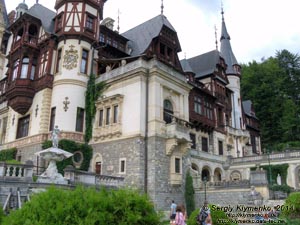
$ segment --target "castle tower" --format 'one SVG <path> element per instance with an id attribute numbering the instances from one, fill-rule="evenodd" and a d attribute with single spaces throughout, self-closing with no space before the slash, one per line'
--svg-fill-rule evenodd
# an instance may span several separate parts
<path id="1" fill-rule="evenodd" d="M 57 12 L 55 19 L 54 31 L 57 37 L 58 45 L 57 43 L 56 56 L 54 70 L 54 79 L 52 97 L 50 130 L 54 125 L 58 125 L 62 129 L 69 132 L 83 132 L 84 119 L 85 97 L 86 86 L 90 75 L 95 67 L 93 64 L 94 54 L 96 56 L 95 45 L 99 40 L 99 24 L 103 14 L 103 7 L 106 0 L 56 0 L 55 8 Z"/>
<path id="2" fill-rule="evenodd" d="M 237 61 L 235 56 L 232 50 L 230 42 L 230 37 L 227 31 L 227 30 L 224 18 L 224 13 L 222 8 L 222 31 L 220 39 L 221 47 L 220 51 L 227 65 L 226 74 L 230 83 L 226 86 L 233 91 L 232 102 L 232 109 L 233 107 L 232 114 L 232 121 L 229 125 L 236 129 L 245 129 L 243 121 L 242 112 L 242 105 L 240 93 L 240 88 L 241 68 Z"/>

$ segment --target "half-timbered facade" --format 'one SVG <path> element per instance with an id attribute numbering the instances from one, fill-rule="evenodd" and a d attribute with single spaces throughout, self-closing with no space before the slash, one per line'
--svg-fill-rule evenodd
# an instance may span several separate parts
<path id="1" fill-rule="evenodd" d="M 85 94 L 90 74 L 96 74 L 97 82 L 104 81 L 109 85 L 106 91 L 95 103 L 97 109 L 93 126 L 93 134 L 89 144 L 93 146 L 93 155 L 90 165 L 90 172 L 115 176 L 123 176 L 127 185 L 145 190 L 151 197 L 159 209 L 168 209 L 170 199 L 174 198 L 178 202 L 183 202 L 184 180 L 187 170 L 197 171 L 197 176 L 210 181 L 220 181 L 230 177 L 223 165 L 229 155 L 241 157 L 247 154 L 260 154 L 259 128 L 249 125 L 258 122 L 257 118 L 245 116 L 241 102 L 239 84 L 240 68 L 236 61 L 232 62 L 227 57 L 234 53 L 227 51 L 230 45 L 226 29 L 223 31 L 221 52 L 215 50 L 190 59 L 179 60 L 178 53 L 182 49 L 175 29 L 163 14 L 157 16 L 121 34 L 113 28 L 113 18 L 103 18 L 103 8 L 106 0 L 56 0 L 55 12 L 37 3 L 30 8 L 24 3 L 19 4 L 16 11 L 6 18 L 0 29 L 2 40 L 0 59 L 0 143 L 2 149 L 13 147 L 18 149 L 17 158 L 22 162 L 32 160 L 35 165 L 44 166 L 47 162 L 37 158 L 33 154 L 41 149 L 41 144 L 48 139 L 51 131 L 56 124 L 61 131 L 61 137 L 82 142 L 85 130 Z"/>

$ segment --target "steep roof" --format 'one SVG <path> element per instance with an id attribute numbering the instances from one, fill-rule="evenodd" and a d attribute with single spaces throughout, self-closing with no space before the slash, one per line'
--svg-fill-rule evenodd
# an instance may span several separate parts
<path id="1" fill-rule="evenodd" d="M 47 8 L 42 5 L 38 3 L 37 3 L 33 5 L 26 13 L 41 20 L 43 28 L 44 28 L 46 32 L 52 33 L 54 30 L 54 20 L 53 20 L 56 15 L 56 13 Z"/>
<path id="2" fill-rule="evenodd" d="M 252 109 L 252 101 L 250 100 L 245 100 L 247 101 L 243 101 L 242 104 L 244 111 L 244 113 L 250 117 L 257 119 L 258 119 L 255 115 L 255 114 Z"/>
<path id="3" fill-rule="evenodd" d="M 131 55 L 134 56 L 139 55 L 145 52 L 145 51 L 149 46 L 154 37 L 158 37 L 160 32 L 163 27 L 164 26 L 165 26 L 172 30 L 176 33 L 176 32 L 172 25 L 171 24 L 164 15 L 161 14 L 125 32 L 121 35 L 123 36 L 130 40 L 128 44 L 132 48 L 132 52 Z"/>
<path id="4" fill-rule="evenodd" d="M 4 0 L 0 0 L 0 4 L 4 7 L 3 8 L 1 11 L 2 16 L 1 14 L 2 18 L 3 16 L 3 21 L 6 29 L 9 25 L 9 21 L 7 13 L 6 6 Z"/>
<path id="5" fill-rule="evenodd" d="M 220 52 L 216 50 L 213 50 L 211 51 L 198 56 L 192 57 L 194 58 L 187 59 L 188 65 L 192 70 L 195 74 L 195 77 L 198 78 L 202 77 L 209 74 L 212 74 L 216 68 L 216 66 L 219 62 L 219 59 L 221 56 Z M 181 64 L 183 68 L 184 72 L 192 72 L 187 70 L 186 62 L 185 62 L 181 60 Z"/>
<path id="6" fill-rule="evenodd" d="M 227 65 L 227 68 L 226 73 L 229 74 L 236 74 L 236 72 L 233 67 L 233 65 L 238 65 L 238 63 L 233 52 L 231 47 L 230 40 L 231 39 L 227 31 L 227 30 L 223 14 L 225 13 L 222 10 L 222 31 L 220 40 L 221 44 L 221 48 L 220 51 Z"/>

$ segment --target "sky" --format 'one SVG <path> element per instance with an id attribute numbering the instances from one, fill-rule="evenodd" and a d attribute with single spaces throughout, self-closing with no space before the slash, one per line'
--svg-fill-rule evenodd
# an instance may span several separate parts
<path id="1" fill-rule="evenodd" d="M 217 33 L 218 47 L 220 50 L 220 44 L 219 42 L 222 22 L 221 9 L 223 7 L 226 26 L 231 39 L 231 43 L 232 49 L 239 63 L 248 63 L 254 60 L 258 62 L 271 56 L 275 56 L 277 51 L 285 49 L 294 54 L 300 54 L 300 31 L 299 27 L 300 15 L 299 11 L 300 7 L 300 0 L 163 0 L 163 13 L 168 19 L 175 29 L 177 33 L 181 46 L 182 52 L 179 53 L 179 58 L 190 58 L 207 52 L 216 49 L 216 39 L 215 30 Z M 161 10 L 162 0 L 107 0 L 104 7 L 104 17 L 112 17 L 115 21 L 115 30 L 119 24 L 120 29 L 120 34 L 160 14 Z M 5 0 L 6 4 L 7 12 L 15 9 L 22 0 Z M 39 4 L 43 5 L 54 11 L 55 0 L 39 0 Z M 25 3 L 30 7 L 37 1 L 35 0 L 25 0 Z"/>

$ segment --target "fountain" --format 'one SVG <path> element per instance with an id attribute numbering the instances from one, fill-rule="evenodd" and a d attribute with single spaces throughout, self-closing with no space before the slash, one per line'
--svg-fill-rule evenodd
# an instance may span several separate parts
<path id="1" fill-rule="evenodd" d="M 59 173 L 58 172 L 56 164 L 57 161 L 61 161 L 72 156 L 73 154 L 71 153 L 58 148 L 58 144 L 60 131 L 56 125 L 51 134 L 52 143 L 52 147 L 49 148 L 35 153 L 35 155 L 36 155 L 50 162 L 46 170 L 39 176 L 38 177 L 37 182 L 40 183 L 49 183 L 62 184 L 66 184 L 68 183 L 66 179 Z"/>

